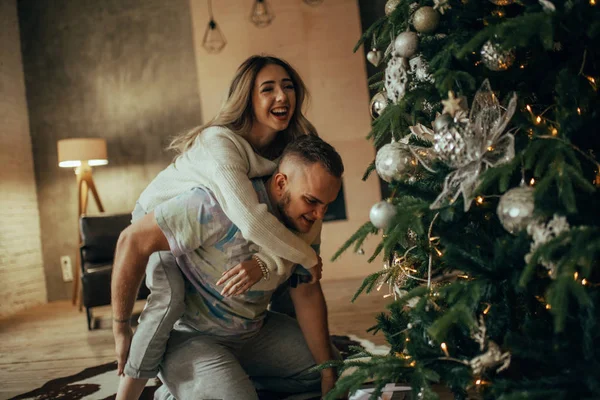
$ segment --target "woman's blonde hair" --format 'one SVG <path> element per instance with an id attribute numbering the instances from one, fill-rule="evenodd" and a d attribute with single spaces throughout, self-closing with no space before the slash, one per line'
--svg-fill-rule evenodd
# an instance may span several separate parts
<path id="1" fill-rule="evenodd" d="M 173 139 L 168 148 L 181 154 L 192 146 L 195 139 L 205 128 L 212 126 L 223 126 L 242 136 L 250 132 L 253 122 L 252 94 L 257 74 L 267 65 L 273 64 L 283 67 L 291 79 L 295 88 L 296 104 L 294 112 L 287 128 L 278 134 L 262 155 L 272 159 L 279 156 L 286 145 L 301 135 L 317 135 L 316 129 L 305 117 L 302 112 L 305 99 L 308 103 L 309 94 L 299 74 L 285 61 L 277 57 L 269 56 L 253 55 L 240 65 L 231 83 L 227 99 L 215 117 L 206 124 L 192 129 L 177 136 Z"/>

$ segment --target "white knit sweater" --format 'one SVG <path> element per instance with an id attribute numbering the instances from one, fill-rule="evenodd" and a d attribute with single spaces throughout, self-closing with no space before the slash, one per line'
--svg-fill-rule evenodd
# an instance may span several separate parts
<path id="1" fill-rule="evenodd" d="M 269 212 L 265 204 L 260 204 L 249 178 L 259 177 L 272 174 L 276 167 L 275 163 L 256 154 L 250 144 L 243 138 L 224 127 L 213 126 L 205 129 L 196 139 L 193 145 L 158 175 L 141 194 L 138 202 L 146 212 L 152 211 L 157 205 L 199 185 L 203 185 L 212 191 L 229 219 L 238 227 L 246 239 L 255 243 L 261 248 L 258 254 L 270 270 L 280 275 L 285 274 L 295 264 L 299 264 L 310 270 L 317 262 L 316 253 L 306 242 L 286 228 L 278 219 Z"/>

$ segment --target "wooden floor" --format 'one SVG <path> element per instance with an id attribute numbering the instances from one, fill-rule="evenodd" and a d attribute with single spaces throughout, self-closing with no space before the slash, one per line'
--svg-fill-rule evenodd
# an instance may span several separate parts
<path id="1" fill-rule="evenodd" d="M 98 307 L 94 313 L 98 317 L 99 327 L 91 332 L 87 330 L 85 312 L 80 312 L 67 301 L 60 301 L 33 308 L 4 319 L 0 319 L 0 399 L 6 399 L 36 388 L 49 380 L 74 374 L 86 368 L 115 360 L 109 307 Z M 343 280 L 345 281 L 324 282 L 323 287 L 328 304 L 330 329 L 331 333 L 343 335 L 352 334 L 368 339 L 377 344 L 384 344 L 386 340 L 380 335 L 373 336 L 365 331 L 375 323 L 374 316 L 385 309 L 388 300 L 384 299 L 381 293 L 360 296 L 356 303 L 350 303 L 350 299 L 360 284 L 362 280 Z M 140 311 L 143 303 L 135 305 Z"/>

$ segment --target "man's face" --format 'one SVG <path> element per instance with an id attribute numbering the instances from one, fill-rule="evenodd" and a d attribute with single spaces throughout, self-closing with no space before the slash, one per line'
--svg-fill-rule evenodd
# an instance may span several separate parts
<path id="1" fill-rule="evenodd" d="M 321 163 L 316 163 L 310 165 L 296 164 L 294 171 L 286 174 L 279 172 L 274 178 L 279 181 L 277 207 L 286 226 L 301 233 L 307 233 L 317 220 L 322 220 L 329 204 L 335 200 L 341 187 L 341 179 L 333 176 L 325 170 Z"/>

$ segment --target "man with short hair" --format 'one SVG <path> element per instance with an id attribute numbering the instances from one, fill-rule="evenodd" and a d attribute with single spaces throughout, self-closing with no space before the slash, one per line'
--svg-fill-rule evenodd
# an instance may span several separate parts
<path id="1" fill-rule="evenodd" d="M 328 329 L 325 300 L 319 283 L 306 284 L 311 275 L 299 265 L 287 276 L 270 275 L 241 296 L 224 296 L 216 283 L 228 269 L 249 258 L 257 251 L 257 246 L 246 240 L 226 216 L 210 190 L 199 187 L 164 203 L 124 231 L 119 241 L 113 279 L 133 281 L 144 269 L 149 256 L 156 251 L 171 250 L 186 279 L 185 311 L 171 333 L 160 375 L 165 385 L 157 396 L 183 398 L 257 399 L 256 388 L 279 392 L 296 393 L 319 390 L 324 394 L 332 388 L 336 378 L 333 370 L 327 369 L 320 373 L 310 371 L 314 365 L 333 359 Z M 315 136 L 305 136 L 289 145 L 281 157 L 277 170 L 271 177 L 253 180 L 253 185 L 260 201 L 291 229 L 296 231 L 318 250 L 321 224 L 328 205 L 335 200 L 340 189 L 343 166 L 340 156 L 331 146 Z M 275 289 L 287 284 L 298 320 L 266 310 Z M 113 310 L 118 313 L 120 304 L 113 304 Z M 125 289 L 133 293 L 136 287 Z"/>

